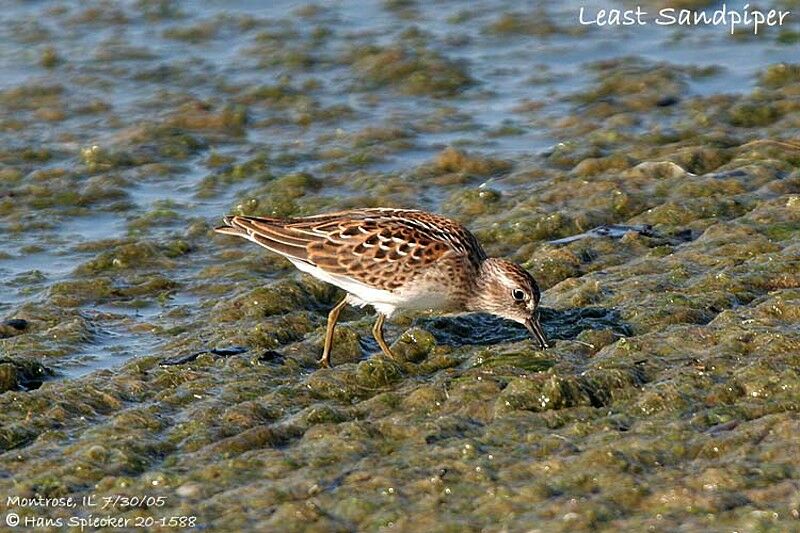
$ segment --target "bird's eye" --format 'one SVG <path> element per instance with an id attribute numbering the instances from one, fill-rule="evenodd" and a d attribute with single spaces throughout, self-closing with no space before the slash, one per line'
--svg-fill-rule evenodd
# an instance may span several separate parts
<path id="1" fill-rule="evenodd" d="M 515 301 L 520 302 L 524 301 L 525 299 L 525 294 L 523 290 L 519 289 L 516 289 L 512 290 L 512 296 Z"/>

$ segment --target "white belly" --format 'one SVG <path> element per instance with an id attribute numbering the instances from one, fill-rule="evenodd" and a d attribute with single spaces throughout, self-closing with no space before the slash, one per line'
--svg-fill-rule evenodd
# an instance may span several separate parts
<path id="1" fill-rule="evenodd" d="M 395 312 L 398 307 L 406 308 L 402 298 L 392 292 L 371 287 L 347 277 L 329 273 L 317 267 L 302 261 L 287 258 L 300 270 L 344 290 L 349 294 L 348 303 L 360 307 L 371 305 L 379 312 L 389 317 Z"/>

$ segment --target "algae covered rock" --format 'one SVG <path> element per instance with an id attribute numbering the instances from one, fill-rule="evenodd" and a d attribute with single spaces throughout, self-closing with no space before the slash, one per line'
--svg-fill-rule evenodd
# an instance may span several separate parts
<path id="1" fill-rule="evenodd" d="M 381 354 L 370 358 L 359 363 L 356 369 L 355 378 L 356 382 L 360 387 L 370 390 L 382 388 L 402 378 L 402 368 L 398 363 L 387 357 Z"/>
<path id="2" fill-rule="evenodd" d="M 797 529 L 800 384 L 800 144 L 799 65 L 769 61 L 791 57 L 798 38 L 791 24 L 753 37 L 680 25 L 655 32 L 625 32 L 629 52 L 607 45 L 617 33 L 578 25 L 572 3 L 540 2 L 531 9 L 508 5 L 390 0 L 375 5 L 323 2 L 286 9 L 285 3 L 177 2 L 142 0 L 134 2 L 5 2 L 2 64 L 10 74 L 0 93 L 0 406 L 1 491 L 19 497 L 164 496 L 165 504 L 118 508 L 120 516 L 152 520 L 191 515 L 197 528 L 210 531 L 553 531 L 582 530 L 791 531 Z M 483 315 L 437 316 L 397 313 L 386 325 L 397 359 L 383 357 L 371 335 L 372 309 L 345 308 L 335 334 L 331 368 L 318 367 L 328 312 L 344 294 L 260 246 L 212 232 L 226 213 L 291 218 L 360 207 L 417 208 L 449 215 L 473 231 L 488 254 L 518 262 L 533 274 L 542 290 L 541 317 L 552 346 L 540 351 L 523 326 Z M 68 516 L 63 507 L 41 506 L 21 513 L 45 521 Z M 708 8 L 709 0 L 680 0 L 677 7 Z M 700 55 L 735 44 L 735 53 Z"/>
<path id="3" fill-rule="evenodd" d="M 391 346 L 392 353 L 401 361 L 414 362 L 420 362 L 433 350 L 436 345 L 436 340 L 432 334 L 424 329 L 415 327 L 405 331 Z"/>
<path id="4" fill-rule="evenodd" d="M 591 397 L 576 378 L 561 378 L 555 375 L 544 375 L 530 378 L 518 378 L 510 382 L 497 400 L 497 404 L 500 409 L 522 409 L 536 411 L 541 411 L 579 405 L 591 405 Z"/>
<path id="5" fill-rule="evenodd" d="M 15 365 L 11 363 L 0 363 L 0 392 L 16 389 L 19 384 L 17 374 L 17 369 Z"/>
<path id="6" fill-rule="evenodd" d="M 339 368 L 332 369 L 322 369 L 311 374 L 305 381 L 305 385 L 311 395 L 315 397 L 348 403 L 356 399 L 360 396 L 359 384 L 351 368 L 346 370 Z"/>
<path id="7" fill-rule="evenodd" d="M 422 49 L 412 49 L 402 46 L 379 47 L 374 46 L 353 49 L 346 59 L 361 79 L 369 86 L 391 86 L 407 94 L 424 94 L 441 97 L 452 96 L 474 83 L 464 63 L 452 60 L 434 51 Z"/>

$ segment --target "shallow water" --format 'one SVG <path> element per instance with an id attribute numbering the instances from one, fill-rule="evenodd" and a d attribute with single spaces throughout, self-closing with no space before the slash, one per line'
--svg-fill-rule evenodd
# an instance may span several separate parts
<path id="1" fill-rule="evenodd" d="M 721 28 L 580 28 L 577 2 L 437 2 L 329 3 L 137 1 L 11 1 L 0 17 L 0 318 L 26 320 L 24 328 L 0 325 L 2 491 L 27 495 L 151 493 L 168 497 L 164 508 L 115 510 L 115 517 L 193 515 L 208 529 L 372 530 L 394 526 L 401 530 L 571 530 L 584 528 L 789 530 L 797 525 L 800 479 L 793 453 L 800 393 L 798 311 L 800 258 L 800 118 L 799 18 L 780 29 L 730 36 Z M 545 289 L 543 318 L 556 348 L 539 353 L 515 325 L 483 317 L 402 316 L 386 326 L 401 362 L 375 357 L 368 311 L 344 311 L 331 370 L 316 370 L 326 314 L 339 294 L 293 271 L 287 262 L 210 230 L 227 213 L 294 215 L 373 205 L 413 206 L 448 214 L 472 228 L 490 253 L 523 262 Z M 565 240 L 610 224 L 652 225 L 653 233 Z M 206 352 L 184 365 L 161 367 L 159 361 Z M 70 511 L 25 509 L 22 515 L 67 517 Z"/>

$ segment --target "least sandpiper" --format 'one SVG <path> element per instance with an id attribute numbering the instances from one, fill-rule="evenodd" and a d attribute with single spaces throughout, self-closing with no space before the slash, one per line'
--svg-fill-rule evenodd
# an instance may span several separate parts
<path id="1" fill-rule="evenodd" d="M 341 309 L 347 304 L 363 307 L 370 304 L 378 313 L 372 332 L 382 351 L 389 357 L 393 355 L 383 336 L 383 322 L 399 309 L 447 312 L 487 312 L 525 325 L 542 349 L 549 347 L 539 320 L 540 291 L 534 278 L 520 266 L 502 259 L 488 257 L 473 234 L 460 224 L 441 216 L 417 210 L 385 208 L 369 208 L 295 218 L 228 216 L 216 232 L 245 238 L 285 257 L 300 270 L 344 290 L 348 293 L 329 313 L 322 357 L 318 362 L 329 367 L 334 329 Z"/>

